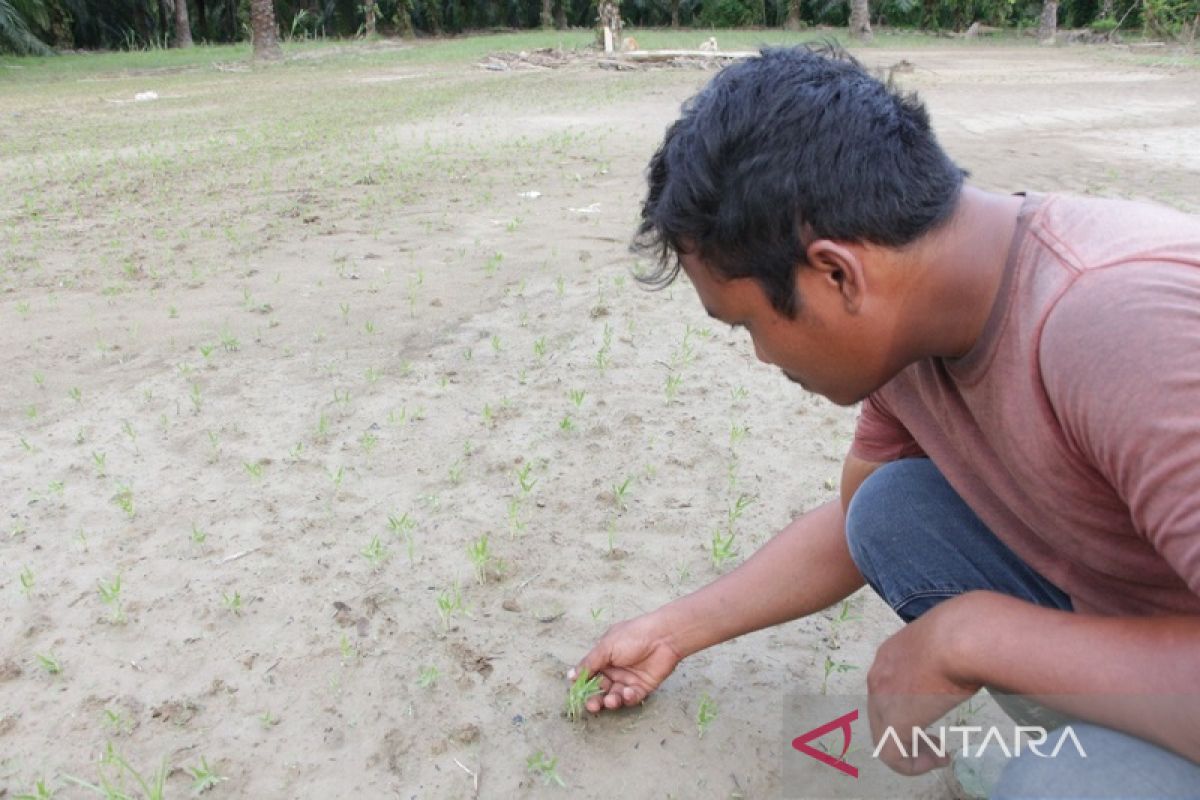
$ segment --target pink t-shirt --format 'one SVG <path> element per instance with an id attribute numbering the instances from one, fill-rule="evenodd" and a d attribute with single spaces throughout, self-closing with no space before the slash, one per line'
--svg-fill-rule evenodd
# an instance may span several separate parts
<path id="1" fill-rule="evenodd" d="M 860 458 L 878 463 L 923 454 L 931 458 L 959 494 L 995 534 L 1032 567 L 1070 595 L 1077 611 L 1113 615 L 1200 613 L 1200 219 L 1162 208 L 1125 202 L 1055 196 L 1030 196 L 1025 203 L 1003 281 L 983 334 L 969 353 L 958 359 L 927 359 L 910 365 L 864 402 L 851 452 Z"/>

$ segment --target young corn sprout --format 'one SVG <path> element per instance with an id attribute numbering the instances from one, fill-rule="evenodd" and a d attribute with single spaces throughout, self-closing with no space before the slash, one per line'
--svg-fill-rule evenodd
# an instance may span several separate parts
<path id="1" fill-rule="evenodd" d="M 527 770 L 539 776 L 543 781 L 544 785 L 556 784 L 564 789 L 566 785 L 557 772 L 558 757 L 550 757 L 539 750 L 527 758 Z"/>
<path id="2" fill-rule="evenodd" d="M 112 615 L 111 621 L 115 623 L 122 623 L 126 620 L 121 601 L 121 577 L 119 573 L 111 582 L 100 581 L 98 585 L 101 598 L 104 603 L 110 607 Z"/>
<path id="3" fill-rule="evenodd" d="M 587 702 L 591 698 L 602 693 L 600 686 L 601 681 L 600 676 L 591 676 L 587 669 L 581 669 L 569 689 L 566 704 L 566 716 L 572 722 L 577 721 L 581 718 Z"/>
<path id="4" fill-rule="evenodd" d="M 717 706 L 707 693 L 703 693 L 700 700 L 696 717 L 699 738 L 702 738 L 710 725 L 717 718 Z"/>
<path id="5" fill-rule="evenodd" d="M 448 631 L 450 621 L 454 615 L 464 610 L 460 587 L 456 580 L 450 589 L 440 592 L 437 599 L 437 607 L 442 623 L 443 632 Z"/>
<path id="6" fill-rule="evenodd" d="M 468 547 L 468 554 L 473 565 L 476 578 L 479 584 L 484 584 L 487 579 L 487 570 L 494 557 L 490 552 L 487 534 L 482 534 L 479 539 L 470 543 Z"/>

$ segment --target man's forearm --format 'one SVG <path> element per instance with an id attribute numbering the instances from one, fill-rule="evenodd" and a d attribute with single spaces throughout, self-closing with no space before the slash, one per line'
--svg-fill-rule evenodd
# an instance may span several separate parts
<path id="1" fill-rule="evenodd" d="M 957 630 L 948 634 L 955 664 L 962 678 L 1013 693 L 1038 697 L 1067 714 L 1126 731 L 1155 742 L 1200 763 L 1200 617 L 1100 617 L 1053 610 L 991 592 L 975 592 L 957 599 L 963 607 L 950 624 Z"/>
<path id="2" fill-rule="evenodd" d="M 674 646 L 683 657 L 713 645 L 746 633 L 801 617 L 831 606 L 863 585 L 864 580 L 851 559 L 844 535 L 844 517 L 841 504 L 835 501 L 816 508 L 795 520 L 765 544 L 751 557 L 736 569 L 704 587 L 663 607 L 659 612 L 670 618 Z"/>

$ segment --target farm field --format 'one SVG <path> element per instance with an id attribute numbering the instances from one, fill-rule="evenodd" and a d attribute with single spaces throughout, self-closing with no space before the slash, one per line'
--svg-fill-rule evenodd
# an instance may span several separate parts
<path id="1" fill-rule="evenodd" d="M 250 70 L 245 48 L 0 60 L 0 365 L 6 377 L 0 421 L 0 799 L 31 792 L 41 779 L 61 797 L 91 797 L 105 779 L 143 795 L 131 774 L 165 774 L 166 795 L 258 798 L 769 797 L 779 794 L 786 692 L 862 693 L 874 650 L 900 623 L 869 591 L 823 614 L 731 642 L 690 658 L 642 708 L 575 722 L 565 718 L 566 673 L 610 623 L 647 611 L 728 571 L 798 513 L 834 496 L 856 413 L 807 395 L 756 360 L 748 337 L 713 324 L 685 282 L 656 293 L 638 287 L 628 246 L 643 193 L 643 170 L 667 125 L 712 72 L 697 68 L 603 69 L 586 53 L 542 68 L 488 55 L 588 44 L 588 31 L 432 41 L 291 45 L 284 63 Z M 1125 49 L 882 37 L 853 53 L 926 100 L 944 146 L 983 187 L 1144 198 L 1200 213 L 1200 83 L 1194 58 L 1149 60 Z M 707 33 L 634 32 L 643 47 L 697 45 Z M 913 782 L 913 797 L 949 797 L 937 775 Z M 755 45 L 758 33 L 717 34 L 726 50 Z M 772 43 L 815 39 L 770 33 Z M 716 716 L 697 725 L 702 701 Z"/>

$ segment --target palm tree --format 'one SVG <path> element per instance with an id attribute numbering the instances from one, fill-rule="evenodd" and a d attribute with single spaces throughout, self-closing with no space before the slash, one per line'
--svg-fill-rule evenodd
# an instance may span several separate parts
<path id="1" fill-rule="evenodd" d="M 283 58 L 279 43 L 273 6 L 273 0 L 251 0 L 250 7 L 254 59 L 277 60 Z"/>
<path id="2" fill-rule="evenodd" d="M 869 0 L 850 0 L 851 10 L 849 24 L 849 32 L 851 37 L 863 41 L 871 40 L 872 36 L 869 13 Z"/>
<path id="3" fill-rule="evenodd" d="M 37 27 L 44 29 L 50 28 L 47 5 L 40 0 L 0 0 L 0 52 L 11 51 L 19 54 L 42 55 L 54 55 L 53 51 L 34 34 L 32 28 Z"/>
<path id="4" fill-rule="evenodd" d="M 1059 4 L 1058 0 L 1044 0 L 1038 32 L 1038 40 L 1043 43 L 1053 43 L 1056 35 L 1056 31 L 1057 13 Z"/>
<path id="5" fill-rule="evenodd" d="M 190 26 L 190 22 L 187 5 L 187 0 L 175 0 L 175 46 L 179 48 L 189 48 L 193 46 L 193 41 Z"/>

